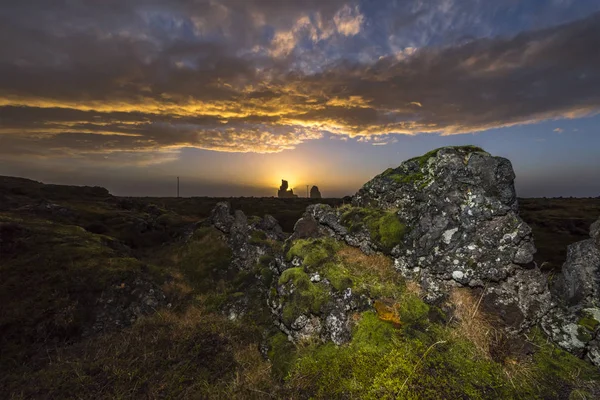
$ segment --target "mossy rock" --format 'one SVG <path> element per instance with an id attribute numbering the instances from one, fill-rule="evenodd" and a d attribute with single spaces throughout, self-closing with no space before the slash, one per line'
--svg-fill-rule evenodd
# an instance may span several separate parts
<path id="1" fill-rule="evenodd" d="M 302 259 L 302 265 L 308 270 L 312 271 L 321 265 L 326 261 L 331 258 L 334 253 L 340 248 L 340 243 L 332 238 L 320 238 L 316 239 L 299 239 L 294 241 L 287 253 L 286 257 L 289 262 L 295 257 L 298 257 Z"/>
<path id="2" fill-rule="evenodd" d="M 322 306 L 329 300 L 328 293 L 323 284 L 311 282 L 309 277 L 302 267 L 286 269 L 280 277 L 278 283 L 280 285 L 293 285 L 293 292 L 283 297 L 283 305 L 282 318 L 284 323 L 288 325 L 292 324 L 300 315 L 313 314 L 320 314 Z"/>
<path id="3" fill-rule="evenodd" d="M 381 247 L 383 251 L 388 252 L 394 247 L 402 242 L 407 231 L 407 227 L 401 222 L 396 212 L 392 211 L 384 211 L 379 209 L 366 207 L 351 207 L 345 209 L 342 214 L 340 221 L 351 233 L 355 233 L 364 228 L 368 230 L 372 240 Z"/>

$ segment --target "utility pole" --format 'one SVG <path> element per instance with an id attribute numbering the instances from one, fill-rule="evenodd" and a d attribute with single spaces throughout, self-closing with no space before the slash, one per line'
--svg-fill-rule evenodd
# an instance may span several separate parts
<path id="1" fill-rule="evenodd" d="M 180 196 L 180 190 L 179 177 L 177 177 L 177 198 L 181 197 Z"/>
<path id="2" fill-rule="evenodd" d="M 306 188 L 307 198 L 309 198 L 309 185 L 306 185 Z"/>

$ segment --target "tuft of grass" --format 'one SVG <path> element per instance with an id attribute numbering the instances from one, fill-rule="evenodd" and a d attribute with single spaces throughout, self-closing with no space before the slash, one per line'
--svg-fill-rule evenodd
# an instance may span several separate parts
<path id="1" fill-rule="evenodd" d="M 472 343 L 482 357 L 492 359 L 491 351 L 494 345 L 498 345 L 500 332 L 495 329 L 493 325 L 481 310 L 480 307 L 481 297 L 475 298 L 471 290 L 464 288 L 456 288 L 451 291 L 449 298 L 449 304 L 453 309 L 453 318 L 456 323 L 456 327 L 455 334 L 468 340 Z"/>
<path id="2" fill-rule="evenodd" d="M 264 244 L 267 240 L 267 236 L 265 232 L 260 230 L 253 230 L 251 233 L 249 242 L 250 244 L 259 245 Z"/>

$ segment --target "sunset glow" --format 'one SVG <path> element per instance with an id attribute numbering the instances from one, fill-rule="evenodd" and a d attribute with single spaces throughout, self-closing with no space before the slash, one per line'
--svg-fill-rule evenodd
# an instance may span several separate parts
<path id="1" fill-rule="evenodd" d="M 302 196 L 307 185 L 317 184 L 333 197 L 352 193 L 368 178 L 408 158 L 442 145 L 472 143 L 514 160 L 518 188 L 528 195 L 564 195 L 582 173 L 577 162 L 584 160 L 600 170 L 600 162 L 591 149 L 600 147 L 596 126 L 600 120 L 600 61 L 596 55 L 600 29 L 600 4 L 590 1 L 541 3 L 532 1 L 486 4 L 477 1 L 373 2 L 359 0 L 305 1 L 200 1 L 156 2 L 143 0 L 67 3 L 36 0 L 3 6 L 0 11 L 1 36 L 11 40 L 0 41 L 0 174 L 20 175 L 58 183 L 93 182 L 120 194 L 170 194 L 173 176 L 186 176 L 190 195 L 273 195 L 283 178 Z M 567 146 L 571 150 L 559 172 L 553 162 Z M 598 190 L 589 182 L 580 187 L 580 195 L 594 195 Z M 534 148 L 535 157 L 522 150 Z"/>

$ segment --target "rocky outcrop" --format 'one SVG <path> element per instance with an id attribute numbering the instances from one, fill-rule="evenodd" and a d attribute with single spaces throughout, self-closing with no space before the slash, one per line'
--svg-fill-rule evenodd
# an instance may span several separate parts
<path id="1" fill-rule="evenodd" d="M 543 320 L 542 327 L 555 342 L 567 350 L 581 357 L 585 357 L 596 365 L 600 366 L 600 243 L 600 218 L 590 228 L 590 239 L 571 244 L 567 250 L 567 257 L 553 290 L 559 306 L 551 311 Z"/>
<path id="2" fill-rule="evenodd" d="M 483 291 L 482 306 L 497 316 L 509 332 L 518 332 L 534 324 L 550 309 L 551 303 L 546 278 L 532 262 L 535 248 L 530 227 L 518 216 L 518 204 L 513 182 L 515 177 L 510 161 L 500 157 L 494 157 L 480 149 L 472 146 L 441 148 L 402 163 L 398 168 L 389 169 L 364 185 L 352 199 L 353 207 L 335 209 L 322 205 L 309 206 L 303 218 L 317 220 L 321 234 L 336 237 L 368 254 L 378 251 L 391 255 L 394 259 L 397 270 L 405 277 L 418 281 L 425 291 L 427 300 L 432 303 L 442 301 L 453 287 L 467 287 Z"/>
<path id="3" fill-rule="evenodd" d="M 533 261 L 535 250 L 531 229 L 518 215 L 518 204 L 514 186 L 514 173 L 509 160 L 495 157 L 474 146 L 442 148 L 402 163 L 398 168 L 387 170 L 364 185 L 351 200 L 351 204 L 336 208 L 321 204 L 310 205 L 283 246 L 274 251 L 255 238 L 280 242 L 285 238 L 272 216 L 250 223 L 240 211 L 232 213 L 227 203 L 220 203 L 212 212 L 211 223 L 227 235 L 236 268 L 248 270 L 262 259 L 268 259 L 267 264 L 274 275 L 271 285 L 265 288 L 275 325 L 293 341 L 315 338 L 340 344 L 350 340 L 352 328 L 351 315 L 373 307 L 374 298 L 332 281 L 326 276 L 337 264 L 328 248 L 341 242 L 361 250 L 367 257 L 382 253 L 392 258 L 396 271 L 404 277 L 419 283 L 427 302 L 444 307 L 455 287 L 471 289 L 479 300 L 477 304 L 509 334 L 518 334 L 539 323 L 556 343 L 570 352 L 600 365 L 600 220 L 591 226 L 590 239 L 570 246 L 563 273 L 554 286 L 554 298 L 548 287 L 548 280 Z M 306 246 L 316 252 L 312 255 L 302 255 L 295 246 Z M 326 260 L 315 264 L 314 257 Z"/>
<path id="4" fill-rule="evenodd" d="M 321 199 L 322 197 L 320 192 L 317 186 L 312 186 L 311 190 L 310 191 L 310 198 L 313 199 Z"/>
<path id="5" fill-rule="evenodd" d="M 82 331 L 83 336 L 89 336 L 93 334 L 104 333 L 122 329 L 131 325 L 140 317 L 154 313 L 158 309 L 165 306 L 170 307 L 166 297 L 161 288 L 151 281 L 137 276 L 135 279 L 112 285 L 105 290 L 97 300 L 93 310 L 94 320 L 93 324 Z"/>
<path id="6" fill-rule="evenodd" d="M 251 271 L 257 264 L 261 256 L 266 255 L 272 247 L 271 244 L 275 241 L 282 241 L 286 236 L 273 216 L 267 215 L 254 224 L 250 224 L 244 213 L 240 210 L 232 211 L 229 203 L 225 202 L 219 202 L 212 211 L 208 221 L 211 224 L 226 235 L 229 246 L 233 251 L 232 266 L 237 270 Z M 286 265 L 282 258 L 281 254 L 273 255 L 273 264 L 269 266 L 276 271 L 285 269 Z"/>
<path id="7" fill-rule="evenodd" d="M 288 181 L 282 179 L 282 183 L 278 191 L 278 197 L 281 198 L 297 198 L 298 196 L 293 193 L 293 189 L 288 189 Z"/>

